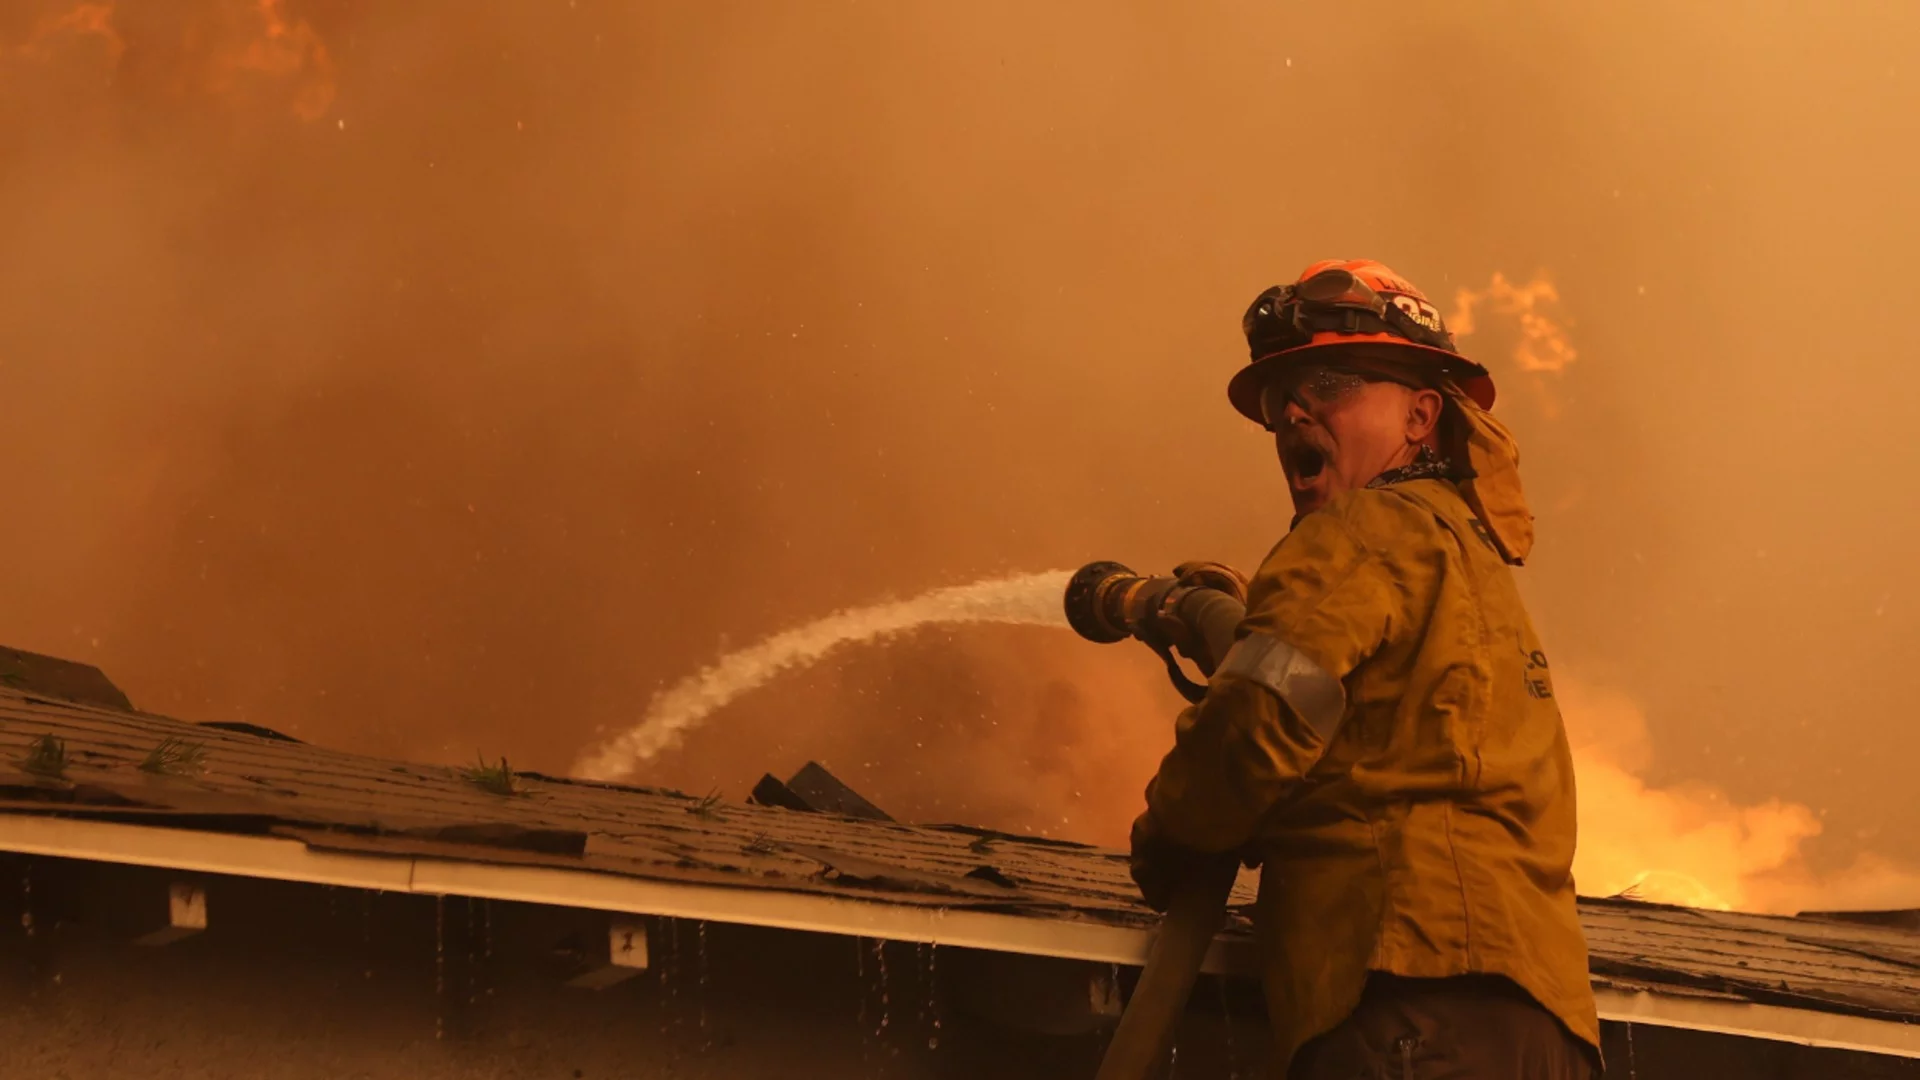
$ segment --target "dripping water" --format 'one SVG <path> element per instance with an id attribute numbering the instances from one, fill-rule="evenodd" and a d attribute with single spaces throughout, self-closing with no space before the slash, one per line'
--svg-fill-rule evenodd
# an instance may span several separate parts
<path id="1" fill-rule="evenodd" d="M 1233 1015 L 1229 993 L 1229 979 L 1222 975 L 1216 981 L 1224 1027 L 1224 1048 L 1227 1060 L 1228 1080 L 1239 1080 L 1239 1067 L 1235 1044 Z"/>
<path id="2" fill-rule="evenodd" d="M 1637 1064 L 1635 1060 L 1633 1033 L 1633 1024 L 1629 1021 L 1625 1026 L 1628 1055 L 1629 1069 L 1628 1080 L 1637 1080 Z"/>
<path id="3" fill-rule="evenodd" d="M 871 1065 L 873 1042 L 869 1005 L 868 979 L 866 959 L 868 947 L 868 939 L 856 936 L 853 940 L 855 946 L 856 976 L 857 1021 L 861 1042 L 861 1060 L 863 1065 Z"/>
<path id="4" fill-rule="evenodd" d="M 926 943 L 914 942 L 914 976 L 916 984 L 924 985 L 927 965 L 926 952 Z M 919 1027 L 925 1029 L 928 1023 L 929 1001 L 927 997 L 921 996 L 918 1002 L 918 1014 L 916 1020 Z"/>
<path id="5" fill-rule="evenodd" d="M 373 894 L 369 892 L 361 892 L 361 923 L 363 958 L 363 980 L 370 981 L 373 977 L 373 951 L 371 937 Z"/>
<path id="6" fill-rule="evenodd" d="M 855 951 L 858 1008 L 857 1023 L 864 1033 L 869 1027 L 866 963 L 867 938 L 859 937 L 854 938 Z"/>
<path id="7" fill-rule="evenodd" d="M 33 916 L 33 903 L 31 869 L 31 862 L 23 863 L 21 878 L 21 892 L 22 898 L 21 923 L 25 937 L 30 940 L 34 938 L 37 932 Z"/>
<path id="8" fill-rule="evenodd" d="M 709 972 L 707 942 L 708 923 L 704 920 L 698 920 L 696 924 L 696 933 L 697 973 L 695 994 L 698 1010 L 698 1027 L 701 1038 L 701 1046 L 703 1050 L 710 1049 L 711 1045 L 707 1038 L 707 999 L 709 984 Z"/>
<path id="9" fill-rule="evenodd" d="M 445 1033 L 445 1013 L 446 991 L 445 966 L 445 896 L 435 896 L 435 994 L 436 998 L 435 1035 L 436 1040 L 443 1040 Z"/>
<path id="10" fill-rule="evenodd" d="M 53 966 L 41 947 L 47 943 L 39 941 L 40 928 L 36 919 L 32 875 L 33 861 L 30 857 L 22 860 L 20 922 L 25 940 L 26 963 L 30 978 L 29 996 L 38 999 L 43 992 L 43 985 L 48 979 Z M 58 983 L 59 977 L 57 973 L 51 975 L 51 982 Z"/>
<path id="11" fill-rule="evenodd" d="M 465 952 L 463 971 L 466 992 L 465 999 L 469 1015 L 478 1002 L 479 969 L 477 964 L 478 924 L 477 905 L 482 902 L 468 896 L 464 901 L 464 917 L 461 928 Z"/>
<path id="12" fill-rule="evenodd" d="M 923 1026 L 930 1026 L 927 1044 L 929 1050 L 938 1050 L 942 1028 L 937 991 L 937 943 L 929 943 L 924 946 L 925 950 L 924 970 L 926 983 L 926 997 L 923 1016 Z"/>
<path id="13" fill-rule="evenodd" d="M 669 990 L 670 1013 L 674 1032 L 681 1033 L 684 1029 L 684 1007 L 682 1001 L 681 949 L 682 923 L 681 919 L 673 919 L 670 924 L 669 959 L 667 974 Z"/>
<path id="14" fill-rule="evenodd" d="M 881 939 L 873 939 L 878 979 L 880 1013 L 877 1027 L 874 1033 L 876 1037 L 884 1037 L 890 1023 L 890 997 L 885 949 L 885 941 Z"/>
<path id="15" fill-rule="evenodd" d="M 680 1026 L 679 1003 L 679 988 L 675 970 L 678 963 L 679 935 L 679 919 L 662 918 L 660 924 L 663 949 L 658 972 L 662 1016 L 662 1035 L 671 1037 Z"/>
<path id="16" fill-rule="evenodd" d="M 477 900 L 479 907 L 479 924 L 478 933 L 483 970 L 491 971 L 492 954 L 491 929 L 491 901 L 486 899 Z M 485 987 L 484 995 L 491 1000 L 494 994 L 493 981 L 489 979 Z"/>
<path id="17" fill-rule="evenodd" d="M 659 1004 L 661 1019 L 661 1032 L 664 1037 L 671 1032 L 667 1009 L 668 993 L 667 967 L 670 936 L 670 919 L 662 917 L 654 924 L 658 932 L 651 944 L 654 948 L 649 960 L 654 964 L 654 973 L 657 984 L 657 1000 Z"/>

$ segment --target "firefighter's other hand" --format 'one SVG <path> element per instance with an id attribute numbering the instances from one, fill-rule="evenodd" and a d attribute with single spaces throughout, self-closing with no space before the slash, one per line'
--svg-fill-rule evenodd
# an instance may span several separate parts
<path id="1" fill-rule="evenodd" d="M 1146 903 L 1158 912 L 1166 912 L 1174 894 L 1182 884 L 1197 877 L 1208 868 L 1220 863 L 1239 861 L 1235 854 L 1203 852 L 1174 843 L 1159 834 L 1149 814 L 1143 813 L 1134 823 L 1131 836 L 1130 872 Z"/>

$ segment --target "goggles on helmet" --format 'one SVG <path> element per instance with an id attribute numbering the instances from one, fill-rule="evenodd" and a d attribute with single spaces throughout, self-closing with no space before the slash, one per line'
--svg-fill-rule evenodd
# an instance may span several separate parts
<path id="1" fill-rule="evenodd" d="M 1384 297 L 1350 271 L 1333 267 L 1296 284 L 1270 288 L 1258 296 L 1243 317 L 1242 327 L 1254 360 L 1311 344 L 1316 334 L 1390 334 L 1412 343 L 1458 353 L 1434 309 L 1410 296 Z"/>

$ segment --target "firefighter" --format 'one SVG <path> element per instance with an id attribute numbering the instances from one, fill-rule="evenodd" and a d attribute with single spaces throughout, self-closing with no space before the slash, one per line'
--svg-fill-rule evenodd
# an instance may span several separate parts
<path id="1" fill-rule="evenodd" d="M 1546 655 L 1525 612 L 1512 570 L 1529 555 L 1533 523 L 1518 480 L 1517 448 L 1491 413 L 1495 389 L 1485 369 L 1459 355 L 1438 311 L 1411 283 L 1375 261 L 1327 261 L 1309 267 L 1295 284 L 1261 293 L 1243 319 L 1252 361 L 1230 381 L 1231 404 L 1273 432 L 1297 516 L 1251 580 L 1246 615 L 1199 704 L 1182 714 L 1133 831 L 1133 875 L 1149 903 L 1162 910 L 1180 878 L 1204 862 L 1239 857 L 1262 871 L 1254 916 L 1275 1040 L 1275 1075 L 1300 1080 L 1471 1078 L 1478 1080 L 1559 1080 L 1597 1075 L 1599 1029 L 1571 872 L 1575 843 L 1575 775 Z"/>

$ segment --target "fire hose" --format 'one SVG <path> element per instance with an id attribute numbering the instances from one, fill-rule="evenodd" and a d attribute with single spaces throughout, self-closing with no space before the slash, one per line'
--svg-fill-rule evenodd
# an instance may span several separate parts
<path id="1" fill-rule="evenodd" d="M 1219 563 L 1184 563 L 1169 577 L 1143 576 L 1116 562 L 1095 562 L 1084 567 L 1071 578 L 1065 594 L 1066 615 L 1075 632 L 1096 643 L 1112 643 L 1132 638 L 1143 641 L 1161 657 L 1178 692 L 1196 704 L 1205 693 L 1205 687 L 1186 677 L 1174 656 L 1176 650 L 1209 677 L 1223 658 L 1245 613 L 1247 582 L 1241 574 Z M 1239 866 L 1221 860 L 1175 888 L 1158 932 L 1153 938 L 1144 967 L 1097 1073 L 1097 1080 L 1146 1080 L 1164 1059 L 1213 940 L 1225 923 L 1229 896 Z"/>

